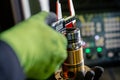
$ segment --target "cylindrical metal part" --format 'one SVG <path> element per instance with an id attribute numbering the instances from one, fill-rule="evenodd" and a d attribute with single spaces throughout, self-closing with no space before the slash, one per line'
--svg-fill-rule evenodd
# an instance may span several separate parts
<path id="1" fill-rule="evenodd" d="M 73 28 L 75 29 L 68 29 L 66 30 L 66 34 L 65 35 L 68 41 L 67 51 L 68 55 L 67 59 L 65 61 L 62 66 L 63 72 L 63 78 L 66 79 L 73 79 L 74 80 L 75 77 L 77 72 L 82 71 L 84 72 L 84 63 L 83 52 L 81 44 L 80 30 L 77 28 Z"/>

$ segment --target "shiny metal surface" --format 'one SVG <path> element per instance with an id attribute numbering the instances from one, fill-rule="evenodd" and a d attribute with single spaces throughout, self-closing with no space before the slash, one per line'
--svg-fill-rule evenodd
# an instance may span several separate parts
<path id="1" fill-rule="evenodd" d="M 83 50 L 81 44 L 80 30 L 77 28 L 73 28 L 75 29 L 67 29 L 66 34 L 65 35 L 68 41 L 68 45 L 67 50 L 68 56 L 64 63 L 63 62 L 62 69 L 62 73 L 63 75 L 62 76 L 65 80 L 70 79 L 74 79 L 76 75 L 77 72 L 82 71 L 84 72 L 84 65 Z"/>

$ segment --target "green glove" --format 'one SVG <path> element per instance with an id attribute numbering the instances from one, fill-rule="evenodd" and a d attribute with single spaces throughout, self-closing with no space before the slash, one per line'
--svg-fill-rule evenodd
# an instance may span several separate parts
<path id="1" fill-rule="evenodd" d="M 16 25 L 12 28 L 2 33 L 1 34 L 1 40 L 2 40 L 9 44 L 13 49 L 16 53 L 16 54 L 27 77 L 30 78 L 38 79 L 42 80 L 48 78 L 51 74 L 55 73 L 54 72 L 61 64 L 66 58 L 67 56 L 66 48 L 67 44 L 67 41 L 65 37 L 61 34 L 55 31 L 49 26 L 45 23 L 45 19 L 48 15 L 49 14 L 45 12 L 41 12 L 33 16 L 27 20 L 20 23 Z"/>

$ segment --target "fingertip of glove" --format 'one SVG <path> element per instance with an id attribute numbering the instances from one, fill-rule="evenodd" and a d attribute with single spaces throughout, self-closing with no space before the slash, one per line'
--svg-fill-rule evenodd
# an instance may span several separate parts
<path id="1" fill-rule="evenodd" d="M 95 75 L 93 80 L 99 80 L 99 79 L 103 73 L 104 71 L 104 69 L 103 68 L 99 66 L 96 66 L 92 69 L 95 73 Z"/>
<path id="2" fill-rule="evenodd" d="M 94 71 L 102 73 L 104 72 L 104 68 L 99 66 L 95 66 L 93 69 Z"/>
<path id="3" fill-rule="evenodd" d="M 95 75 L 94 71 L 91 70 L 85 73 L 87 74 L 84 76 L 89 77 L 93 77 Z"/>
<path id="4" fill-rule="evenodd" d="M 85 76 L 85 79 L 83 80 L 93 80 L 94 76 L 95 76 L 95 72 L 91 70 L 87 72 Z"/>
<path id="5" fill-rule="evenodd" d="M 84 80 L 84 72 L 80 71 L 81 72 L 77 72 L 77 74 L 74 80 Z"/>
<path id="6" fill-rule="evenodd" d="M 45 20 L 45 21 L 49 26 L 53 25 L 51 24 L 57 21 L 57 15 L 55 13 L 51 12 L 49 13 L 48 14 Z"/>

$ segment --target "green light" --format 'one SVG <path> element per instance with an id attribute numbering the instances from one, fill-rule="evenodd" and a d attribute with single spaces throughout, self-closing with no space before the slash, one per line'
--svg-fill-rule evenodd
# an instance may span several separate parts
<path id="1" fill-rule="evenodd" d="M 97 52 L 102 52 L 103 49 L 100 47 L 98 47 L 97 50 Z"/>
<path id="2" fill-rule="evenodd" d="M 89 54 L 91 51 L 88 47 L 86 50 L 85 48 L 85 53 Z"/>

